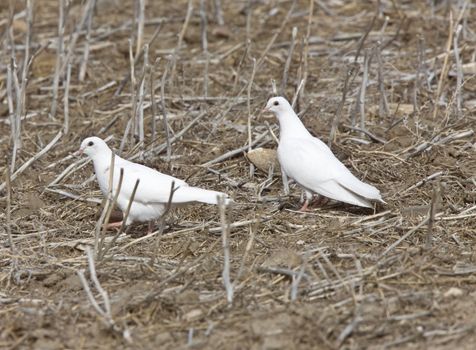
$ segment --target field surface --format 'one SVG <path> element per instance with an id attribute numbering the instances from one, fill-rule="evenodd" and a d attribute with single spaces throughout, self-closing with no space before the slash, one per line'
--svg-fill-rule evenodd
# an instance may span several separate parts
<path id="1" fill-rule="evenodd" d="M 476 138 L 476 5 L 474 1 L 405 1 L 283 0 L 221 1 L 22 0 L 0 2 L 0 349 L 475 349 L 476 340 Z M 76 153 L 83 138 L 96 135 L 105 140 L 120 155 L 185 180 L 191 185 L 229 193 L 236 203 L 227 209 L 199 204 L 173 209 L 147 235 L 147 225 L 133 225 L 125 231 L 101 231 L 105 201 L 95 181 L 91 162 Z M 262 111 L 269 96 L 286 95 L 311 133 L 330 145 L 337 157 L 359 178 L 379 188 L 386 202 L 372 210 L 331 202 L 305 213 L 299 212 L 301 191 L 293 182 L 286 196 L 278 164 L 274 160 L 280 130 L 276 118 Z M 110 220 L 120 220 L 120 212 L 113 211 Z M 262 147 L 265 153 L 247 152 Z"/>

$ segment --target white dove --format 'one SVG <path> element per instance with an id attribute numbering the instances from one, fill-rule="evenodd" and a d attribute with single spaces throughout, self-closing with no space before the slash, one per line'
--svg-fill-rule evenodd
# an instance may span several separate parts
<path id="1" fill-rule="evenodd" d="M 306 195 L 306 200 L 300 211 L 306 211 L 310 201 L 315 193 L 331 199 L 359 206 L 373 208 L 372 201 L 378 201 L 384 203 L 378 189 L 357 179 L 334 155 L 327 145 L 309 133 L 286 99 L 282 97 L 273 97 L 268 100 L 265 111 L 273 112 L 279 120 L 280 128 L 279 145 L 277 151 L 278 159 L 284 173 L 304 188 Z"/>
<path id="2" fill-rule="evenodd" d="M 118 207 L 125 213 L 134 189 L 137 179 L 139 183 L 126 221 L 126 225 L 136 222 L 149 222 L 149 230 L 151 232 L 153 221 L 164 214 L 169 200 L 172 183 L 174 183 L 174 191 L 171 201 L 172 206 L 194 202 L 199 202 L 211 204 L 218 204 L 218 197 L 224 197 L 224 204 L 229 204 L 231 200 L 225 193 L 198 188 L 189 186 L 185 181 L 159 172 L 146 166 L 129 161 L 115 155 L 114 160 L 113 183 L 113 195 L 117 194 L 121 169 L 123 169 L 123 180 L 117 200 Z M 93 161 L 96 176 L 100 189 L 105 196 L 108 194 L 112 151 L 108 146 L 105 141 L 97 137 L 88 137 L 82 141 L 79 152 L 88 155 Z M 108 224 L 107 228 L 121 226 L 122 222 Z"/>

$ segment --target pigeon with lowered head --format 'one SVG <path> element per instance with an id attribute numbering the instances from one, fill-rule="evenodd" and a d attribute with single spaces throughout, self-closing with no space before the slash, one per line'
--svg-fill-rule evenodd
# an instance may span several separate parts
<path id="1" fill-rule="evenodd" d="M 123 170 L 123 178 L 117 201 L 118 207 L 125 213 L 134 189 L 137 179 L 139 183 L 126 221 L 126 225 L 136 222 L 149 222 L 149 230 L 151 230 L 153 221 L 161 217 L 165 212 L 170 196 L 172 186 L 174 182 L 174 190 L 171 201 L 172 206 L 196 202 L 211 204 L 218 204 L 218 197 L 224 197 L 224 204 L 229 204 L 231 200 L 225 193 L 198 188 L 189 186 L 185 181 L 159 172 L 146 166 L 129 161 L 115 155 L 114 159 L 113 184 L 113 195 L 117 194 L 121 169 Z M 106 196 L 109 191 L 110 171 L 112 151 L 108 146 L 105 141 L 97 137 L 88 137 L 82 141 L 79 152 L 87 155 L 92 159 L 97 180 L 102 193 Z M 106 227 L 116 227 L 122 225 L 122 222 L 111 223 Z"/>

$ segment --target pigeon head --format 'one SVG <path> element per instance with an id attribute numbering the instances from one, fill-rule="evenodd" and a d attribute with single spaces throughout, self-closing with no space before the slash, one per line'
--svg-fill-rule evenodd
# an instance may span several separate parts
<path id="1" fill-rule="evenodd" d="M 268 101 L 266 106 L 264 110 L 268 112 L 272 112 L 276 115 L 287 112 L 291 107 L 288 101 L 283 97 L 273 97 L 268 100 Z"/>
<path id="2" fill-rule="evenodd" d="M 109 150 L 109 148 L 106 143 L 105 141 L 98 137 L 88 137 L 82 141 L 79 151 L 80 154 L 85 154 L 92 158 L 100 154 L 103 154 Z"/>

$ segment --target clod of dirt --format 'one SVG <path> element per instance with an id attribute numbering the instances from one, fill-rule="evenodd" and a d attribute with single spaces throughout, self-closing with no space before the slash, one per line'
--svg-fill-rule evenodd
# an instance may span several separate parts
<path id="1" fill-rule="evenodd" d="M 414 107 L 412 104 L 396 103 L 389 103 L 388 105 L 390 114 L 395 115 L 400 117 L 404 116 L 409 115 L 413 113 Z M 379 107 L 378 105 L 374 105 L 369 107 L 369 112 L 373 115 L 379 115 Z"/>
<path id="2" fill-rule="evenodd" d="M 286 248 L 282 248 L 275 251 L 266 259 L 262 265 L 264 267 L 281 267 L 292 268 L 298 266 L 301 262 L 301 257 L 293 250 Z"/>
<path id="3" fill-rule="evenodd" d="M 255 165 L 258 169 L 268 174 L 270 167 L 273 167 L 275 173 L 278 173 L 279 166 L 277 158 L 277 154 L 276 150 L 263 148 L 262 147 L 249 151 L 246 155 L 249 161 Z"/>
<path id="4" fill-rule="evenodd" d="M 50 275 L 43 280 L 43 285 L 48 288 L 52 287 L 59 283 L 60 281 L 64 280 L 65 276 L 61 273 L 51 273 Z"/>
<path id="5" fill-rule="evenodd" d="M 72 273 L 72 274 L 57 284 L 58 288 L 58 290 L 71 291 L 75 291 L 82 290 L 83 288 L 80 280 L 78 276 L 74 273 Z"/>
<path id="6" fill-rule="evenodd" d="M 222 38 L 226 39 L 232 36 L 232 34 L 230 30 L 227 26 L 223 25 L 224 26 L 218 26 L 212 29 L 212 35 L 213 35 L 218 38 Z"/>
<path id="7" fill-rule="evenodd" d="M 195 291 L 189 290 L 181 293 L 176 296 L 175 301 L 176 303 L 181 304 L 192 304 L 199 301 L 199 294 Z"/>
<path id="8" fill-rule="evenodd" d="M 183 316 L 183 319 L 187 321 L 188 322 L 194 321 L 200 319 L 203 315 L 203 311 L 200 309 L 192 309 Z"/>
<path id="9" fill-rule="evenodd" d="M 25 217 L 33 214 L 45 206 L 45 202 L 40 198 L 38 194 L 34 193 L 27 193 L 23 201 L 24 205 L 20 209 L 15 212 L 15 217 Z"/>
<path id="10" fill-rule="evenodd" d="M 384 145 L 383 150 L 387 152 L 393 152 L 400 149 L 409 147 L 410 146 L 414 143 L 413 137 L 411 135 L 407 135 L 405 136 L 399 136 L 397 137 L 393 140 L 389 142 Z"/>

